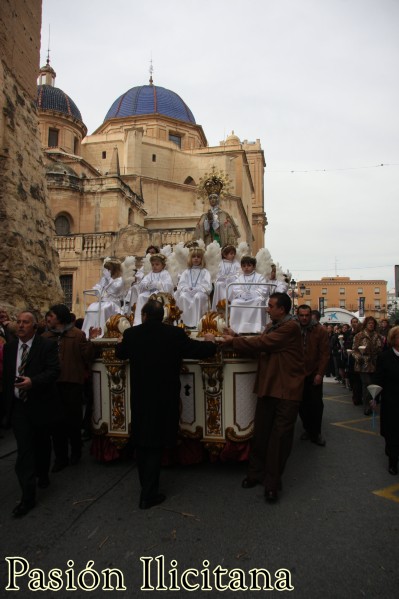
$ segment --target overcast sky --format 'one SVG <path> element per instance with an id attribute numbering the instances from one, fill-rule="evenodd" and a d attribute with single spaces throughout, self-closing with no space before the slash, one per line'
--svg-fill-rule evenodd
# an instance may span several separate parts
<path id="1" fill-rule="evenodd" d="M 43 0 L 43 16 L 41 66 L 45 63 L 50 33 L 50 58 L 57 75 L 56 84 L 75 100 L 90 134 L 101 124 L 113 101 L 130 88 L 148 83 L 151 57 L 154 83 L 178 93 L 192 110 L 197 123 L 203 127 L 209 145 L 216 145 L 233 131 L 242 140 L 260 140 L 265 154 L 265 208 L 268 220 L 265 244 L 274 258 L 298 280 L 340 275 L 358 279 L 385 279 L 391 288 L 394 283 L 394 265 L 399 263 L 399 4 L 398 0 L 196 0 L 154 0 L 145 3 L 132 0 Z"/>

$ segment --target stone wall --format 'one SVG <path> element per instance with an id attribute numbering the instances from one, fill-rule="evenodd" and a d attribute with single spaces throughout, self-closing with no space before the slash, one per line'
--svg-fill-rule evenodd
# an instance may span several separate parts
<path id="1" fill-rule="evenodd" d="M 47 202 L 47 193 L 36 109 L 34 103 L 39 62 L 41 11 L 41 0 L 1 0 L 0 7 L 0 229 L 1 236 L 0 253 L 0 303 L 14 313 L 20 308 L 27 307 L 44 312 L 52 302 L 62 301 L 62 293 L 58 276 L 58 255 L 53 245 L 54 226 Z"/>

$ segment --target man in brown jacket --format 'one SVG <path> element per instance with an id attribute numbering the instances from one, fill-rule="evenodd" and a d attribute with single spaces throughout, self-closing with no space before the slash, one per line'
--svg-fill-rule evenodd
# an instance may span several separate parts
<path id="1" fill-rule="evenodd" d="M 76 464 L 80 461 L 82 444 L 81 437 L 83 389 L 86 374 L 91 365 L 94 355 L 94 347 L 82 331 L 75 327 L 71 320 L 71 314 L 67 306 L 63 304 L 56 304 L 51 307 L 46 318 L 50 331 L 44 332 L 42 336 L 57 340 L 61 372 L 57 382 L 57 387 L 61 403 L 62 414 L 53 428 L 53 444 L 55 456 L 55 462 L 51 472 L 58 472 L 70 464 Z M 90 333 L 95 336 L 99 333 L 98 329 L 92 329 Z M 68 450 L 68 443 L 71 447 L 71 455 L 69 461 Z"/>
<path id="2" fill-rule="evenodd" d="M 318 323 L 312 320 L 312 314 L 310 306 L 306 305 L 300 305 L 297 310 L 297 315 L 300 326 L 305 363 L 305 372 L 306 376 L 305 381 L 302 401 L 299 412 L 303 425 L 305 430 L 301 436 L 302 441 L 309 439 L 314 443 L 320 446 L 325 446 L 326 442 L 324 438 L 321 434 L 321 427 L 323 411 L 324 407 L 323 402 L 323 378 L 329 362 L 330 356 L 330 351 L 328 334 L 325 328 Z"/>
<path id="3" fill-rule="evenodd" d="M 291 451 L 295 424 L 302 396 L 304 379 L 304 364 L 300 331 L 298 325 L 291 316 L 291 300 L 287 294 L 277 292 L 270 296 L 267 310 L 272 321 L 260 335 L 249 337 L 242 337 L 230 335 L 224 336 L 222 343 L 243 354 L 249 355 L 258 354 L 258 367 L 254 391 L 258 397 L 254 421 L 254 430 L 247 476 L 242 483 L 242 488 L 250 488 L 262 483 L 265 488 L 265 499 L 271 502 L 278 500 L 278 492 L 281 487 L 281 477 L 287 460 Z"/>

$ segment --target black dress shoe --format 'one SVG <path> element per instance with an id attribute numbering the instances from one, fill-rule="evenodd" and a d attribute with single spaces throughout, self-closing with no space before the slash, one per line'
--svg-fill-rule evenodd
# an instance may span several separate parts
<path id="1" fill-rule="evenodd" d="M 148 499 L 141 499 L 139 504 L 139 508 L 142 509 L 149 509 L 164 502 L 166 498 L 167 497 L 163 494 L 158 494 Z"/>
<path id="2" fill-rule="evenodd" d="M 46 475 L 44 476 L 42 476 L 38 477 L 38 483 L 37 483 L 39 488 L 43 489 L 47 488 L 50 484 L 50 480 L 48 476 Z"/>
<path id="3" fill-rule="evenodd" d="M 24 502 L 22 501 L 13 509 L 12 514 L 14 518 L 18 518 L 22 517 L 35 507 L 35 502 Z"/>
<path id="4" fill-rule="evenodd" d="M 311 438 L 312 443 L 314 443 L 320 446 L 324 446 L 323 447 L 326 445 L 326 441 L 324 437 L 323 438 L 321 434 L 318 435 Z"/>
<path id="5" fill-rule="evenodd" d="M 364 411 L 364 415 L 366 416 L 370 416 L 372 414 L 372 410 L 371 409 L 367 409 Z"/>
<path id="6" fill-rule="evenodd" d="M 52 469 L 51 472 L 55 473 L 59 472 L 68 466 L 68 462 L 57 462 L 57 460 L 54 464 Z"/>
<path id="7" fill-rule="evenodd" d="M 398 473 L 398 461 L 399 460 L 390 458 L 389 461 L 389 466 L 388 470 L 391 475 L 397 475 Z"/>
<path id="8" fill-rule="evenodd" d="M 265 500 L 270 503 L 273 503 L 277 501 L 278 499 L 278 495 L 277 491 L 270 490 L 266 490 L 265 493 Z"/>
<path id="9" fill-rule="evenodd" d="M 258 480 L 247 477 L 243 479 L 241 486 L 246 489 L 255 487 L 256 486 L 261 483 Z"/>

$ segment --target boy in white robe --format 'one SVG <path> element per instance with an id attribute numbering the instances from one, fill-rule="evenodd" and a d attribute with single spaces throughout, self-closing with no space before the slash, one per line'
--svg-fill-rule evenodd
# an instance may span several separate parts
<path id="1" fill-rule="evenodd" d="M 236 259 L 236 248 L 232 245 L 225 245 L 221 251 L 222 259 L 219 265 L 218 271 L 214 285 L 214 291 L 212 303 L 212 310 L 217 312 L 217 305 L 219 301 L 226 299 L 226 293 L 228 293 L 228 299 L 231 301 L 233 293 L 233 287 L 231 286 L 227 289 L 228 285 L 234 282 L 237 278 L 241 271 L 240 263 Z"/>
<path id="2" fill-rule="evenodd" d="M 152 271 L 143 277 L 143 278 L 138 285 L 138 296 L 136 304 L 134 323 L 133 326 L 141 324 L 141 314 L 143 306 L 146 304 L 152 294 L 160 292 L 168 293 L 173 295 L 173 282 L 169 272 L 165 270 L 166 258 L 163 254 L 157 253 L 159 254 L 152 254 L 150 258 Z"/>
<path id="3" fill-rule="evenodd" d="M 257 334 L 262 332 L 266 323 L 266 315 L 265 311 L 266 301 L 268 294 L 268 289 L 265 278 L 255 271 L 256 263 L 256 258 L 249 256 L 244 256 L 241 260 L 241 266 L 242 272 L 237 279 L 237 283 L 233 288 L 233 298 L 231 302 L 230 317 L 229 321 L 231 329 L 238 334 L 245 334 L 249 333 Z"/>

